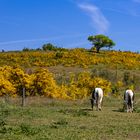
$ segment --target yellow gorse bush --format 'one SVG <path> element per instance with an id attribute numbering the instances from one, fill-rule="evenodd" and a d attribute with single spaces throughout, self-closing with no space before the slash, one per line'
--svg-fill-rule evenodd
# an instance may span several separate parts
<path id="1" fill-rule="evenodd" d="M 131 52 L 111 51 L 104 51 L 99 54 L 91 52 L 76 48 L 71 50 L 59 52 L 57 51 L 52 51 L 46 52 L 40 51 L 22 52 L 18 52 L 0 53 L 0 64 L 1 66 L 7 64 L 13 66 L 15 65 L 15 63 L 23 67 L 27 67 L 38 66 L 40 67 L 61 65 L 68 66 L 75 66 L 86 67 L 86 68 L 96 64 L 106 64 L 109 66 L 107 67 L 114 68 L 115 70 L 116 66 L 117 66 L 124 69 L 140 69 L 140 54 Z"/>
<path id="2" fill-rule="evenodd" d="M 8 80 L 3 77 L 5 76 L 0 75 L 0 96 L 6 95 L 10 95 L 11 96 L 15 94 L 16 89 L 13 85 L 13 84 L 8 81 Z"/>
<path id="3" fill-rule="evenodd" d="M 33 85 L 35 94 L 43 95 L 49 97 L 56 98 L 60 96 L 58 92 L 56 91 L 58 91 L 58 87 L 54 79 L 52 74 L 50 73 L 49 72 L 47 69 L 38 69 L 34 74 L 34 83 Z"/>
<path id="4" fill-rule="evenodd" d="M 91 91 L 94 87 L 99 86 L 103 88 L 104 90 L 108 92 L 110 87 L 110 82 L 101 78 L 97 77 L 98 78 L 92 78 L 91 74 L 88 72 L 82 72 L 77 75 L 73 74 L 71 74 L 71 78 L 70 79 L 69 84 L 63 83 L 63 81 L 61 85 L 58 85 L 55 79 L 53 74 L 49 72 L 46 68 L 42 68 L 36 69 L 34 73 L 30 74 L 25 73 L 24 70 L 19 67 L 11 67 L 5 66 L 0 68 L 0 92 L 0 96 L 7 95 L 5 94 L 12 96 L 18 95 L 22 95 L 22 91 L 24 87 L 26 90 L 26 95 L 29 96 L 33 96 L 37 95 L 44 96 L 51 98 L 70 99 L 74 100 L 77 99 L 81 99 L 85 98 L 90 95 Z"/>
<path id="5" fill-rule="evenodd" d="M 16 92 L 16 88 L 14 86 L 10 81 L 10 73 L 12 69 L 11 67 L 7 66 L 3 67 L 0 67 L 0 96 L 2 96 L 7 94 L 11 96 L 12 95 Z"/>
<path id="6" fill-rule="evenodd" d="M 114 70 L 121 69 L 125 69 L 129 70 L 133 69 L 140 70 L 140 54 L 130 52 L 108 51 L 104 51 L 99 54 L 93 52 L 85 51 L 86 50 L 76 48 L 68 51 L 64 51 L 60 52 L 56 51 L 42 52 L 44 51 L 23 52 L 15 53 L 17 52 L 0 53 L 0 65 L 3 67 L 0 67 L 0 96 L 7 94 L 12 95 L 10 96 L 17 95 L 21 95 L 23 87 L 26 89 L 26 95 L 31 96 L 37 95 L 50 97 L 51 98 L 74 99 L 81 99 L 89 96 L 94 87 L 99 87 L 103 88 L 105 95 L 108 95 L 108 93 L 112 92 L 112 87 L 111 83 L 107 80 L 103 78 L 99 77 L 93 77 L 90 72 L 80 72 L 77 74 L 72 73 L 69 78 L 69 83 L 67 83 L 63 80 L 61 85 L 57 83 L 53 74 L 46 69 L 46 67 L 60 65 L 67 66 L 77 66 L 85 68 L 90 68 L 96 65 L 101 66 L 105 65 L 110 69 Z M 117 78 L 115 83 L 113 89 L 116 93 L 124 87 L 123 83 L 121 78 L 119 82 Z M 23 70 L 30 67 L 35 71 L 30 74 L 27 73 Z M 129 88 L 134 89 L 133 83 L 130 83 Z M 37 70 L 36 67 L 41 67 Z M 3 66 L 7 64 L 10 66 Z"/>

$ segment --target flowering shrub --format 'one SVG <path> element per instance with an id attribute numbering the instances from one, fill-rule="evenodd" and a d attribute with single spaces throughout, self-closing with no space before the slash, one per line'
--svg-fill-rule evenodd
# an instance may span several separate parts
<path id="1" fill-rule="evenodd" d="M 47 52 L 40 51 L 16 52 L 0 53 L 0 65 L 3 67 L 0 67 L 0 96 L 7 94 L 13 96 L 17 95 L 21 95 L 23 87 L 26 89 L 26 95 L 31 96 L 37 95 L 50 97 L 52 98 L 75 99 L 81 99 L 89 96 L 94 87 L 99 87 L 103 88 L 105 94 L 107 95 L 113 91 L 117 93 L 124 86 L 128 86 L 133 89 L 138 82 L 136 82 L 136 76 L 131 75 L 130 79 L 128 84 L 128 78 L 129 78 L 126 74 L 123 82 L 123 76 L 118 80 L 118 70 L 123 69 L 131 70 L 131 69 L 135 70 L 140 70 L 140 54 L 129 52 L 109 51 L 105 51 L 98 54 L 93 52 L 90 52 L 86 50 L 77 48 L 69 50 L 61 51 L 45 51 Z M 98 66 L 107 66 L 107 69 L 116 70 L 116 79 L 115 84 L 110 83 L 112 76 L 109 80 L 109 73 L 104 71 L 104 76 L 98 75 L 100 74 L 95 75 L 91 75 L 91 72 L 80 72 L 77 74 L 71 74 L 67 79 L 69 79 L 68 83 L 64 81 L 66 79 L 62 79 L 62 82 L 57 83 L 53 74 L 49 72 L 45 67 L 56 66 L 61 65 L 65 67 L 68 66 L 72 67 L 74 66 L 86 68 L 92 68 L 97 65 Z M 25 68 L 29 68 L 34 69 L 34 72 L 29 74 L 25 72 Z M 9 66 L 5 66 L 6 63 Z M 40 69 L 36 69 L 37 66 Z"/>
<path id="2" fill-rule="evenodd" d="M 131 52 L 110 51 L 105 51 L 98 54 L 96 53 L 87 51 L 83 49 L 79 49 L 77 48 L 75 49 L 68 50 L 62 51 L 50 51 L 46 52 L 40 51 L 18 52 L 19 53 L 16 52 L 0 53 L 0 65 L 4 65 L 7 64 L 13 66 L 15 65 L 15 63 L 23 67 L 29 67 L 36 66 L 40 67 L 51 66 L 55 66 L 60 64 L 66 66 L 78 66 L 86 68 L 92 66 L 90 65 L 104 64 L 108 65 L 109 68 L 113 68 L 115 69 L 117 65 L 119 68 L 128 69 L 140 69 L 140 54 Z"/>
<path id="3" fill-rule="evenodd" d="M 51 73 L 46 69 L 42 68 L 35 70 L 35 72 L 31 74 L 30 75 L 25 73 L 21 68 L 17 67 L 10 67 L 6 66 L 1 68 L 0 75 L 1 80 L 0 83 L 0 96 L 2 96 L 6 94 L 11 95 L 21 95 L 22 93 L 22 89 L 25 88 L 26 90 L 26 95 L 30 95 L 35 96 L 35 95 L 46 96 L 52 98 L 72 99 L 81 99 L 86 97 L 90 95 L 91 91 L 94 87 L 99 86 L 103 88 L 107 93 L 109 90 L 110 86 L 110 82 L 101 78 L 97 77 L 98 78 L 92 78 L 90 73 L 88 72 L 80 72 L 77 77 L 75 74 L 71 74 L 71 78 L 70 79 L 69 84 L 63 83 L 62 81 L 62 85 L 58 85 L 55 80 L 53 74 Z"/>

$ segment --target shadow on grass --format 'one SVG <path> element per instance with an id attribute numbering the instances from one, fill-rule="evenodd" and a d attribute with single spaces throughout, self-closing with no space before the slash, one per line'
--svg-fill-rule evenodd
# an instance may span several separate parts
<path id="1" fill-rule="evenodd" d="M 126 113 L 126 110 L 124 108 L 120 108 L 116 110 L 112 110 L 113 112 L 117 112 Z M 135 107 L 133 110 L 133 113 L 140 113 L 140 108 Z"/>
<path id="2" fill-rule="evenodd" d="M 111 110 L 114 112 L 121 112 L 122 113 L 126 111 L 122 108 L 118 108 L 120 109 Z"/>
<path id="3" fill-rule="evenodd" d="M 71 115 L 75 117 L 78 116 L 86 116 L 90 117 L 94 115 L 91 113 L 89 113 L 93 110 L 88 108 L 84 108 L 82 109 L 62 109 L 57 112 L 62 113 L 66 115 Z M 94 117 L 96 117 L 95 115 Z"/>
<path id="4" fill-rule="evenodd" d="M 82 109 L 79 110 L 86 111 L 94 111 L 90 108 L 84 108 Z"/>

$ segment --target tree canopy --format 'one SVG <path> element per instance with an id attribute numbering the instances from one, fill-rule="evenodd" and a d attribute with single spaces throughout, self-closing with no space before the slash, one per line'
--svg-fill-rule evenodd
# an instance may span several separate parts
<path id="1" fill-rule="evenodd" d="M 57 48 L 57 47 L 50 43 L 46 43 L 48 44 L 44 44 L 42 47 L 43 50 L 45 51 L 50 50 L 50 51 L 58 49 Z"/>
<path id="2" fill-rule="evenodd" d="M 91 43 L 92 41 L 92 43 L 96 49 L 97 53 L 99 53 L 100 49 L 104 47 L 112 48 L 115 44 L 110 38 L 104 35 L 100 34 L 101 35 L 89 36 L 88 39 Z"/>

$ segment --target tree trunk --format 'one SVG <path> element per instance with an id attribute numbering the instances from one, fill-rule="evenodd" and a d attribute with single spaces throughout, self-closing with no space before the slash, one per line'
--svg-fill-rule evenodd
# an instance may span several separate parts
<path id="1" fill-rule="evenodd" d="M 97 47 L 96 48 L 97 53 L 99 53 L 100 49 L 101 48 Z"/>

